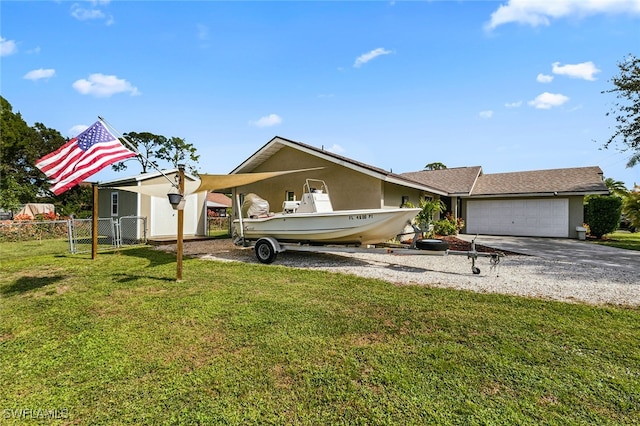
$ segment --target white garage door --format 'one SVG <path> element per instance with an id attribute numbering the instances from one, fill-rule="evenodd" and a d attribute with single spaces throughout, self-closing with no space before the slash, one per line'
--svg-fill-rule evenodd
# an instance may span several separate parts
<path id="1" fill-rule="evenodd" d="M 473 200 L 467 202 L 466 233 L 474 234 L 528 236 L 553 237 L 568 237 L 569 221 L 569 206 L 568 199 L 532 199 L 530 200 Z"/>

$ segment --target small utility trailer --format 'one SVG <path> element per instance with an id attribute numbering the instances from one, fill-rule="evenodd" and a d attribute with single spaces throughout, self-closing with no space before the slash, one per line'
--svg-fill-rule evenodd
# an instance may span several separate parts
<path id="1" fill-rule="evenodd" d="M 414 242 L 409 245 L 397 244 L 381 244 L 367 247 L 343 245 L 322 245 L 305 242 L 282 242 L 273 237 L 266 236 L 253 241 L 248 241 L 241 238 L 236 240 L 236 244 L 248 247 L 253 245 L 256 257 L 260 263 L 271 264 L 276 260 L 278 253 L 289 251 L 321 253 L 370 253 L 400 255 L 438 255 L 442 256 L 453 255 L 462 255 L 471 260 L 471 270 L 473 274 L 480 274 L 480 270 L 476 265 L 476 260 L 480 257 L 488 257 L 492 268 L 496 267 L 504 256 L 502 252 L 480 252 L 476 251 L 475 237 L 471 243 L 471 250 L 464 251 L 449 250 L 447 241 L 435 239 L 420 239 L 414 238 Z"/>

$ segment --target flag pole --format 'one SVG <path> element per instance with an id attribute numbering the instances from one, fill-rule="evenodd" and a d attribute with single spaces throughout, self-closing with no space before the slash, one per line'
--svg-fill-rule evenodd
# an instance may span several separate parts
<path id="1" fill-rule="evenodd" d="M 116 133 L 118 138 L 123 140 L 129 149 L 136 153 L 138 155 L 148 160 L 148 157 L 145 157 L 126 136 L 120 132 L 112 125 L 108 122 L 102 117 L 98 115 L 98 119 Z M 178 189 L 178 186 L 163 172 L 156 166 L 153 162 L 149 161 L 149 164 L 172 184 L 172 186 Z"/>
<path id="2" fill-rule="evenodd" d="M 176 281 L 182 281 L 183 261 L 184 224 L 184 212 L 183 208 L 178 207 L 177 222 L 176 261 L 177 265 L 176 270 Z M 180 195 L 184 198 L 185 186 L 185 164 L 178 164 L 178 172 L 179 180 L 178 185 L 173 181 L 152 162 L 149 162 L 159 173 L 169 181 L 172 186 L 178 190 Z M 113 126 L 100 116 L 98 116 L 99 120 L 116 133 L 118 138 L 123 140 L 130 149 L 138 155 L 148 160 L 126 137 Z M 97 218 L 97 212 L 94 216 Z M 97 202 L 93 204 L 97 206 Z"/>
<path id="3" fill-rule="evenodd" d="M 92 224 L 92 258 L 94 261 L 97 257 L 98 237 L 98 183 L 94 182 L 92 186 L 93 192 L 93 201 Z"/>

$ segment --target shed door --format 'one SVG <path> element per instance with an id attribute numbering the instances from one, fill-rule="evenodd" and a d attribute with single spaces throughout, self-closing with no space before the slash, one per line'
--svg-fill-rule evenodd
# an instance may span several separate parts
<path id="1" fill-rule="evenodd" d="M 177 215 L 178 211 L 173 209 L 168 201 L 167 197 L 156 197 L 152 196 L 151 200 L 150 237 L 163 236 L 177 236 Z M 186 201 L 184 209 L 184 235 L 195 235 L 197 224 L 197 194 L 192 194 L 186 197 Z"/>
<path id="2" fill-rule="evenodd" d="M 474 234 L 527 236 L 548 237 L 568 237 L 569 225 L 569 199 L 553 199 L 501 200 L 471 200 L 467 202 L 467 212 L 466 217 L 467 233 Z"/>

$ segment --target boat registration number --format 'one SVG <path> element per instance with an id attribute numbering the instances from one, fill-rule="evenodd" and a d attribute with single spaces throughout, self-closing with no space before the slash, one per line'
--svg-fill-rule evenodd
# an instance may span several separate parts
<path id="1" fill-rule="evenodd" d="M 349 216 L 349 220 L 364 220 L 371 219 L 373 218 L 373 214 L 361 214 L 357 215 L 351 215 Z"/>

